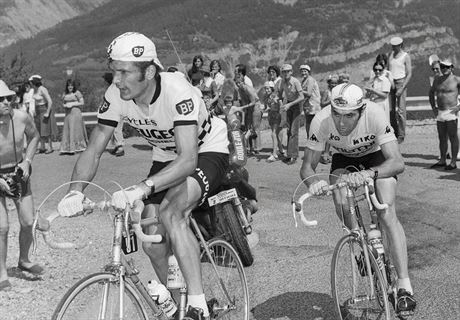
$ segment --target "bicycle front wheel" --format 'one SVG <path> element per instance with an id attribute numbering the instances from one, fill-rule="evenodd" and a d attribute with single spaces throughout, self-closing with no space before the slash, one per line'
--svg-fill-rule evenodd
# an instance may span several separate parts
<path id="1" fill-rule="evenodd" d="M 366 248 L 368 250 L 371 269 L 371 275 L 368 274 L 362 246 L 359 240 L 352 235 L 347 235 L 339 241 L 334 251 L 331 266 L 331 279 L 332 295 L 335 302 L 338 319 L 344 320 L 367 319 L 377 319 L 381 320 L 385 319 L 390 320 L 390 310 L 387 295 L 387 288 L 372 252 Z"/>
<path id="2" fill-rule="evenodd" d="M 203 250 L 201 256 L 202 275 L 204 291 L 212 319 L 241 320 L 249 320 L 249 296 L 246 278 L 242 263 L 233 247 L 226 241 L 219 239 L 213 239 L 208 244 L 210 256 Z"/>
<path id="3" fill-rule="evenodd" d="M 82 279 L 73 286 L 63 297 L 57 307 L 53 315 L 52 320 L 85 320 L 89 319 L 100 320 L 131 319 L 136 320 L 148 320 L 147 313 L 143 307 L 139 296 L 133 285 L 129 281 L 124 281 L 123 304 L 122 315 L 120 305 L 120 282 L 118 277 L 110 273 L 97 273 L 88 276 Z"/>

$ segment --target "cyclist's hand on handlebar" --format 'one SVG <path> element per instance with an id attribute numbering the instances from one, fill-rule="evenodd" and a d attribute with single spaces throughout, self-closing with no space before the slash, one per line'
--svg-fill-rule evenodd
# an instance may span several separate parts
<path id="1" fill-rule="evenodd" d="M 326 189 L 326 188 L 329 184 L 325 181 L 323 180 L 319 180 L 321 181 L 317 181 L 311 184 L 309 188 L 309 192 L 314 195 L 318 195 L 317 196 L 326 194 L 328 192 Z"/>
<path id="2" fill-rule="evenodd" d="M 146 194 L 145 195 L 145 190 L 138 185 L 134 185 L 122 190 L 120 190 L 113 193 L 112 198 L 112 204 L 118 209 L 125 209 L 125 208 L 127 204 L 132 205 L 133 205 L 134 201 L 137 200 L 141 200 L 145 198 Z"/>
<path id="3" fill-rule="evenodd" d="M 80 214 L 84 211 L 83 202 L 85 198 L 84 194 L 79 191 L 74 190 L 67 193 L 64 197 L 59 203 L 57 208 L 60 215 L 65 217 L 74 216 Z"/>
<path id="4" fill-rule="evenodd" d="M 348 182 L 349 186 L 356 188 L 364 185 L 369 179 L 373 180 L 373 172 L 370 171 L 372 170 L 362 170 L 364 171 L 353 172 L 343 176 L 342 178 Z"/>

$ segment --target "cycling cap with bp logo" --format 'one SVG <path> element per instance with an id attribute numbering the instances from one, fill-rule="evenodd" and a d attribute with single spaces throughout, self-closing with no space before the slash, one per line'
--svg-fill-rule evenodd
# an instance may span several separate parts
<path id="1" fill-rule="evenodd" d="M 358 86 L 353 84 L 347 83 L 343 83 L 333 88 L 331 94 L 331 104 L 334 109 L 340 113 L 349 113 L 349 112 L 360 108 L 365 105 L 364 101 L 364 97 L 363 90 Z"/>
<path id="2" fill-rule="evenodd" d="M 144 35 L 136 32 L 127 32 L 114 39 L 110 44 L 107 49 L 108 58 L 112 60 L 140 62 L 143 61 L 153 61 L 162 69 L 164 69 L 157 56 L 156 48 L 152 40 L 151 40 Z"/>

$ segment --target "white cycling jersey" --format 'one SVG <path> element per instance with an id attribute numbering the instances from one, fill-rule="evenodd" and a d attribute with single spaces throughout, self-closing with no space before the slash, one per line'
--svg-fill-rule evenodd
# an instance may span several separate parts
<path id="1" fill-rule="evenodd" d="M 208 111 L 203 100 L 197 91 L 183 76 L 176 73 L 162 72 L 155 93 L 149 107 L 149 115 L 145 114 L 136 104 L 134 100 L 127 101 L 122 99 L 118 88 L 113 83 L 105 92 L 103 104 L 99 107 L 98 118 L 98 123 L 115 127 L 120 120 L 128 123 L 131 127 L 135 128 L 142 137 L 146 139 L 153 148 L 152 160 L 162 162 L 174 160 L 177 156 L 174 128 L 178 126 L 196 124 L 198 128 L 198 139 L 199 153 L 206 152 L 212 152 L 229 153 L 228 149 L 227 126 L 223 120 L 212 116 Z"/>
<path id="2" fill-rule="evenodd" d="M 393 129 L 390 124 L 383 110 L 373 102 L 366 100 L 366 107 L 363 111 L 356 127 L 349 135 L 345 136 L 340 135 L 336 128 L 331 115 L 331 106 L 329 105 L 316 114 L 312 121 L 310 129 L 310 136 L 306 145 L 310 150 L 323 151 L 327 142 L 340 153 L 348 157 L 360 157 L 380 150 L 380 146 L 388 142 L 396 140 Z"/>

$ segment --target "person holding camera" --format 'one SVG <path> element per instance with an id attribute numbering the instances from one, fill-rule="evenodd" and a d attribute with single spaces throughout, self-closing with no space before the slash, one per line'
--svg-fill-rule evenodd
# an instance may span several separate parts
<path id="1" fill-rule="evenodd" d="M 20 251 L 19 255 L 18 268 L 34 275 L 40 275 L 44 273 L 43 267 L 30 261 L 29 253 L 33 239 L 32 232 L 34 213 L 30 179 L 32 161 L 38 145 L 40 137 L 32 118 L 27 112 L 13 108 L 11 103 L 16 94 L 0 79 L 0 291 L 11 289 L 11 284 L 8 278 L 6 263 L 7 251 L 7 242 L 9 226 L 6 198 L 13 199 L 18 212 L 20 225 L 19 240 Z M 27 144 L 26 150 L 23 156 L 24 136 L 26 136 Z"/>

